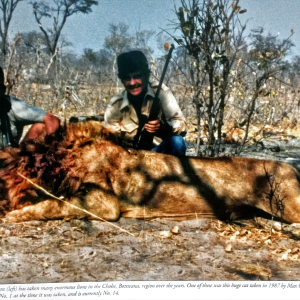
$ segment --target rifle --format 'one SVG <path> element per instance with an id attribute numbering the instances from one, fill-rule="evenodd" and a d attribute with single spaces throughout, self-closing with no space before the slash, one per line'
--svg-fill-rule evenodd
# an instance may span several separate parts
<path id="1" fill-rule="evenodd" d="M 8 113 L 11 107 L 8 99 L 6 99 L 6 96 L 3 96 L 3 99 L 0 99 L 2 108 L 1 107 L 0 116 L 1 125 L 0 129 L 1 133 L 0 140 L 0 147 L 5 148 L 5 147 L 14 146 L 14 142 L 12 136 L 9 120 L 7 113 Z"/>
<path id="2" fill-rule="evenodd" d="M 104 115 L 96 115 L 92 116 L 80 116 L 76 117 L 74 116 L 70 117 L 69 122 L 71 123 L 84 122 L 91 121 L 89 120 L 97 121 L 101 122 L 104 121 Z"/>
<path id="3" fill-rule="evenodd" d="M 152 146 L 153 148 L 153 143 L 154 133 L 151 133 L 144 129 L 143 131 L 143 129 L 145 124 L 149 122 L 157 119 L 160 107 L 160 102 L 159 95 L 170 59 L 171 59 L 172 51 L 174 50 L 174 46 L 172 43 L 168 54 L 166 60 L 164 67 L 155 96 L 153 100 L 153 102 L 150 113 L 148 119 L 143 114 L 137 131 L 137 133 L 134 139 L 134 145 L 136 145 L 136 148 L 139 149 L 151 150 Z"/>

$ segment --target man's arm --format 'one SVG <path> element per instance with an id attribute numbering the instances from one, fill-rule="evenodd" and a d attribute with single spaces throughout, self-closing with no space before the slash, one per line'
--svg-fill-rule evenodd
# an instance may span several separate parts
<path id="1" fill-rule="evenodd" d="M 175 98 L 170 89 L 165 86 L 163 86 L 160 95 L 162 109 L 165 119 L 162 120 L 166 123 L 161 122 L 160 131 L 171 131 L 173 135 L 178 135 L 185 136 L 185 135 L 187 131 L 187 126 L 185 118 Z"/>
<path id="2" fill-rule="evenodd" d="M 45 126 L 47 134 L 50 134 L 54 132 L 59 128 L 60 124 L 60 119 L 52 114 L 50 113 L 46 113 L 43 119 L 43 123 L 45 124 Z"/>
<path id="3" fill-rule="evenodd" d="M 104 117 L 104 126 L 112 133 L 117 136 L 121 136 L 121 126 L 120 122 L 122 118 L 122 114 L 120 110 L 121 108 L 123 96 L 121 95 L 117 95 L 110 99 L 109 103 L 106 108 L 105 110 Z"/>
<path id="4" fill-rule="evenodd" d="M 60 124 L 60 119 L 52 114 L 50 113 L 46 113 L 43 118 L 42 122 L 35 123 L 31 126 L 29 130 L 23 139 L 23 143 L 29 140 L 44 140 L 45 136 L 53 133 L 59 128 Z"/>
<path id="5" fill-rule="evenodd" d="M 108 106 L 105 111 L 104 118 L 104 126 L 108 129 L 114 134 L 118 136 L 121 133 L 121 129 L 119 120 L 118 115 L 118 111 L 112 106 Z"/>

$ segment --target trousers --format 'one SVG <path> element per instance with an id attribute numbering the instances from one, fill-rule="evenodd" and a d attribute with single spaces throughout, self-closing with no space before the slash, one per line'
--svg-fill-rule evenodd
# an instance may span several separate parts
<path id="1" fill-rule="evenodd" d="M 160 144 L 152 149 L 152 151 L 165 154 L 169 154 L 180 157 L 181 156 L 185 156 L 186 148 L 186 144 L 182 136 L 170 136 L 166 138 L 160 143 Z"/>

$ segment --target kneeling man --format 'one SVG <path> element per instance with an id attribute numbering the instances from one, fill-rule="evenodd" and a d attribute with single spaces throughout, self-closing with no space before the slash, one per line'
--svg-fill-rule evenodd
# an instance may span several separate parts
<path id="1" fill-rule="evenodd" d="M 126 89 L 123 93 L 112 98 L 109 103 L 106 109 L 104 118 L 106 127 L 125 141 L 132 142 L 136 140 L 140 123 L 143 117 L 148 117 L 150 113 L 158 82 L 150 84 L 149 82 L 150 72 L 147 59 L 141 51 L 132 51 L 120 54 L 117 59 L 118 69 L 118 76 Z M 144 129 L 162 139 L 162 142 L 152 149 L 152 151 L 179 156 L 185 156 L 186 146 L 183 138 L 186 133 L 186 121 L 180 108 L 175 98 L 169 88 L 163 84 L 159 94 L 160 106 L 159 112 L 155 120 L 146 122 Z"/>
<path id="2" fill-rule="evenodd" d="M 42 109 L 32 106 L 30 106 L 24 102 L 12 96 L 5 95 L 6 88 L 4 84 L 4 74 L 2 69 L 0 66 L 0 107 L 1 105 L 0 114 L 0 149 L 9 146 L 18 147 L 23 131 L 24 126 L 33 124 L 22 141 L 31 140 L 37 140 L 42 141 L 46 135 L 54 132 L 60 127 L 60 119 L 50 113 L 48 113 Z"/>

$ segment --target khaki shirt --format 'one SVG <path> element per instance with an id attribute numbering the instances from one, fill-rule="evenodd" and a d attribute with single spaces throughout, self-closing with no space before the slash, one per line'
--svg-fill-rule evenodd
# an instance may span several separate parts
<path id="1" fill-rule="evenodd" d="M 110 101 L 106 109 L 104 119 L 106 127 L 115 134 L 129 140 L 133 140 L 137 132 L 139 122 L 134 107 L 129 103 L 127 91 L 125 90 L 122 94 L 114 96 Z M 180 108 L 174 96 L 169 88 L 163 84 L 159 94 L 160 102 L 160 106 L 159 119 L 164 113 L 165 119 L 172 128 L 175 135 L 185 135 L 187 130 L 186 125 L 186 121 Z M 141 111 L 143 115 L 149 116 L 158 83 L 157 81 L 150 86 L 150 84 L 148 85 L 148 89 L 142 104 Z"/>

